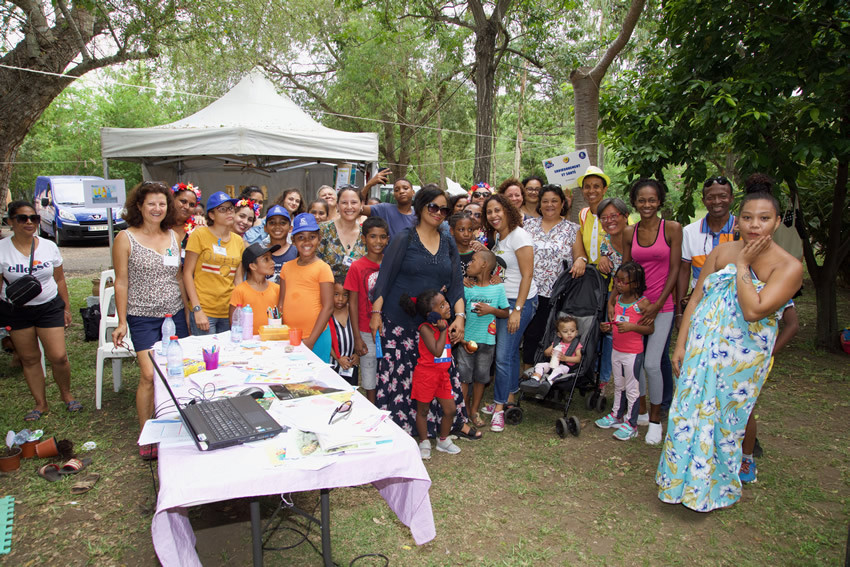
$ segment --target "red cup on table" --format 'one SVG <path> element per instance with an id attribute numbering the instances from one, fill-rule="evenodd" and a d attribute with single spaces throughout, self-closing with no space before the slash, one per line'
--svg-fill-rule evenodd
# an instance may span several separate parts
<path id="1" fill-rule="evenodd" d="M 291 328 L 290 331 L 289 341 L 291 346 L 299 346 L 302 341 L 302 330 L 298 328 Z"/>

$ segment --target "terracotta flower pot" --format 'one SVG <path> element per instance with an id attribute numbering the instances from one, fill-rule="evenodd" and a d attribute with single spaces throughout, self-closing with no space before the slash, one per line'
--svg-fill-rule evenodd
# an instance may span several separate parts
<path id="1" fill-rule="evenodd" d="M 14 447 L 9 450 L 9 456 L 0 456 L 0 471 L 7 472 L 18 470 L 20 468 L 21 454 L 21 447 Z"/>
<path id="2" fill-rule="evenodd" d="M 35 448 L 36 454 L 39 458 L 46 458 L 55 456 L 59 454 L 57 443 L 55 437 L 50 437 L 38 443 Z"/>
<path id="3" fill-rule="evenodd" d="M 36 446 L 39 441 L 35 440 L 24 443 L 20 446 L 22 450 L 22 458 L 26 459 L 35 457 L 36 453 Z"/>

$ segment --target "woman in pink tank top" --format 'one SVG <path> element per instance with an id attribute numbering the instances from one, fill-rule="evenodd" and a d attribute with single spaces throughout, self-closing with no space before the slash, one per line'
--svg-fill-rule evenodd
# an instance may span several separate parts
<path id="1" fill-rule="evenodd" d="M 674 293 L 681 260 L 682 228 L 679 222 L 663 220 L 658 214 L 659 209 L 663 206 L 667 188 L 660 182 L 653 179 L 640 179 L 631 186 L 630 196 L 632 204 L 640 214 L 640 220 L 636 225 L 628 226 L 624 234 L 625 243 L 624 261 L 634 260 L 644 268 L 647 287 L 644 296 L 651 302 L 640 321 L 643 325 L 654 321 L 654 332 L 647 338 L 643 370 L 640 374 L 640 412 L 637 425 L 649 425 L 645 440 L 647 444 L 656 445 L 662 441 L 661 411 L 663 400 L 672 399 L 673 389 L 672 373 L 662 374 L 662 357 L 667 346 L 674 319 Z M 645 396 L 647 388 L 650 396 L 650 410 L 647 416 Z"/>

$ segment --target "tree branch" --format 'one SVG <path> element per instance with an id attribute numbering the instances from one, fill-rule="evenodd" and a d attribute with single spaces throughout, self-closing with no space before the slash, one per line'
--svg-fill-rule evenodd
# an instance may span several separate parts
<path id="1" fill-rule="evenodd" d="M 417 19 L 423 19 L 435 22 L 440 22 L 447 23 L 474 31 L 476 27 L 456 17 L 444 15 L 437 11 L 434 11 L 430 15 L 414 14 L 403 14 L 400 19 L 410 18 Z"/>
<path id="2" fill-rule="evenodd" d="M 64 0 L 55 0 L 55 1 L 59 8 L 73 34 L 84 63 L 88 63 L 92 58 L 87 49 L 85 40 L 84 40 L 75 20 L 72 15 L 68 10 Z"/>
<path id="3" fill-rule="evenodd" d="M 646 0 L 632 0 L 630 7 L 624 19 L 620 32 L 617 37 L 609 46 L 605 53 L 589 73 L 591 77 L 597 84 L 601 81 L 610 65 L 628 42 L 636 26 L 638 20 L 643 10 Z"/>

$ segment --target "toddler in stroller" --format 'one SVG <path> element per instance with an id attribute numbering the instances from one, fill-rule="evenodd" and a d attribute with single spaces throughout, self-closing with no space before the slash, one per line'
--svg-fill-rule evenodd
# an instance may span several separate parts
<path id="1" fill-rule="evenodd" d="M 544 350 L 544 355 L 550 357 L 549 361 L 536 364 L 530 379 L 526 381 L 524 390 L 529 392 L 537 385 L 537 395 L 545 396 L 551 385 L 560 377 L 569 374 L 575 366 L 582 360 L 582 346 L 578 337 L 578 321 L 570 315 L 563 315 L 556 320 L 557 336 L 554 342 Z M 549 375 L 544 376 L 548 371 Z"/>

